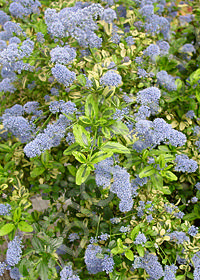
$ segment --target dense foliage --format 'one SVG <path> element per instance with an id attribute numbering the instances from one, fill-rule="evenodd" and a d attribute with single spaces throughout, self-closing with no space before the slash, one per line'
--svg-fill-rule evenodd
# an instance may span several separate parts
<path id="1" fill-rule="evenodd" d="M 0 6 L 0 100 L 0 243 L 7 244 L 0 267 L 0 277 L 9 272 L 11 279 L 36 280 L 59 279 L 63 280 L 96 279 L 127 280 L 131 279 L 174 280 L 200 279 L 200 235 L 199 231 L 200 217 L 200 71 L 200 11 L 198 1 L 140 0 L 94 0 L 82 2 L 58 0 L 2 0 Z M 49 203 L 43 211 L 34 207 L 34 197 Z"/>

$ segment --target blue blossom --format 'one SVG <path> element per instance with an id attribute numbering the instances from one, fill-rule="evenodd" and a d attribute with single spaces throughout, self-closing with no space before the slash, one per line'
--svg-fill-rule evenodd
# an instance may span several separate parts
<path id="1" fill-rule="evenodd" d="M 189 110 L 186 114 L 186 117 L 192 119 L 196 117 L 194 111 L 193 110 Z"/>
<path id="2" fill-rule="evenodd" d="M 24 110 L 22 105 L 18 104 L 16 104 L 10 108 L 6 109 L 5 110 L 5 115 L 10 116 L 8 115 L 13 116 L 22 116 L 24 114 Z"/>
<path id="3" fill-rule="evenodd" d="M 8 248 L 6 254 L 6 261 L 8 265 L 13 266 L 14 266 L 20 262 L 22 252 L 21 247 L 22 247 L 21 242 L 21 238 L 20 238 L 17 236 L 15 236 L 13 240 L 8 243 Z"/>
<path id="4" fill-rule="evenodd" d="M 21 41 L 18 37 L 14 36 L 15 37 L 11 37 L 9 40 L 9 44 L 13 44 L 13 43 L 17 44 L 21 43 Z"/>
<path id="5" fill-rule="evenodd" d="M 105 233 L 103 235 L 103 233 L 99 236 L 98 237 L 101 241 L 105 241 L 111 236 L 109 234 Z"/>
<path id="6" fill-rule="evenodd" d="M 9 7 L 9 12 L 10 10 L 11 15 L 17 18 L 23 18 L 24 11 L 24 7 L 19 3 L 15 2 L 12 2 Z"/>
<path id="7" fill-rule="evenodd" d="M 94 165 L 95 169 L 94 171 L 95 173 L 95 180 L 97 185 L 99 186 L 103 186 L 103 188 L 107 188 L 110 185 L 111 175 L 113 164 L 114 163 L 112 158 L 108 158 L 102 161 L 97 164 Z"/>
<path id="8" fill-rule="evenodd" d="M 160 40 L 155 43 L 158 45 L 158 46 L 160 50 L 160 55 L 163 56 L 168 54 L 169 53 L 169 49 L 170 47 L 169 43 L 165 41 Z"/>
<path id="9" fill-rule="evenodd" d="M 135 238 L 134 244 L 139 245 L 140 243 L 143 247 L 144 245 L 147 241 L 146 236 L 142 233 L 140 231 L 136 237 L 136 240 Z"/>
<path id="10" fill-rule="evenodd" d="M 116 224 L 120 223 L 121 219 L 122 218 L 113 217 L 115 218 L 111 218 L 110 220 L 112 224 Z"/>
<path id="11" fill-rule="evenodd" d="M 12 21 L 7 21 L 3 26 L 4 30 L 11 34 L 13 37 L 13 33 L 15 33 L 17 35 L 22 35 L 22 28 L 21 28 L 19 23 L 16 23 Z"/>
<path id="12" fill-rule="evenodd" d="M 194 237 L 195 236 L 197 235 L 198 231 L 198 227 L 195 227 L 193 224 L 188 230 L 188 234 Z"/>
<path id="13" fill-rule="evenodd" d="M 196 161 L 191 159 L 189 159 L 187 155 L 182 154 L 180 155 L 176 155 L 176 156 L 175 160 L 174 160 L 176 164 L 175 169 L 175 171 L 182 172 L 186 172 L 190 173 L 194 172 L 198 169 L 198 165 Z"/>
<path id="14" fill-rule="evenodd" d="M 18 268 L 16 267 L 14 267 L 14 268 L 10 270 L 10 277 L 15 280 L 20 280 L 22 277 L 21 273 L 20 273 Z"/>
<path id="15" fill-rule="evenodd" d="M 169 91 L 173 91 L 177 89 L 177 87 L 175 83 L 175 78 L 170 75 L 164 70 L 163 70 L 159 72 L 158 71 L 156 78 L 157 76 L 157 81 L 159 85 L 164 87 Z"/>
<path id="16" fill-rule="evenodd" d="M 66 142 L 70 145 L 74 143 L 75 143 L 75 138 L 73 133 L 72 132 L 68 132 L 66 138 L 65 137 Z"/>
<path id="17" fill-rule="evenodd" d="M 27 102 L 25 105 L 24 103 L 23 109 L 27 114 L 31 114 L 31 113 L 35 114 L 35 113 L 39 107 L 39 103 L 35 101 L 31 101 Z"/>
<path id="18" fill-rule="evenodd" d="M 52 87 L 50 91 L 51 93 L 51 94 L 55 96 L 59 96 L 59 90 L 58 89 L 53 87 L 53 89 Z"/>
<path id="19" fill-rule="evenodd" d="M 175 213 L 174 212 L 174 216 L 177 218 L 182 219 L 185 214 L 186 213 L 184 213 L 180 211 Z"/>
<path id="20" fill-rule="evenodd" d="M 51 124 L 48 124 L 47 128 L 46 129 L 45 128 L 43 133 L 39 133 L 36 137 L 35 139 L 30 142 L 24 147 L 24 151 L 26 155 L 26 156 L 31 158 L 41 154 L 46 150 L 50 149 L 59 145 L 61 141 L 65 134 L 65 131 L 70 122 L 64 115 L 59 115 L 59 119 L 55 122 Z"/>
<path id="21" fill-rule="evenodd" d="M 5 270 L 7 266 L 5 262 L 0 262 L 0 276 L 3 276 Z M 0 15 L 1 17 L 1 13 Z"/>
<path id="22" fill-rule="evenodd" d="M 116 111 L 113 115 L 113 120 L 121 120 L 125 117 L 124 116 L 129 114 L 129 109 L 126 107 L 121 110 L 119 109 L 116 109 Z"/>
<path id="23" fill-rule="evenodd" d="M 153 219 L 153 218 L 152 214 L 148 215 L 147 215 L 146 219 L 148 220 L 146 221 L 150 223 Z"/>
<path id="24" fill-rule="evenodd" d="M 110 70 L 106 72 L 100 79 L 100 84 L 106 86 L 117 86 L 121 84 L 122 82 L 122 77 L 114 71 L 112 70 Z"/>
<path id="25" fill-rule="evenodd" d="M 6 47 L 7 49 L 7 45 L 5 41 L 4 40 L 0 40 L 0 52 L 4 50 Z"/>
<path id="26" fill-rule="evenodd" d="M 119 231 L 123 233 L 126 233 L 130 231 L 130 225 L 126 226 L 128 227 L 122 226 L 120 227 Z"/>
<path id="27" fill-rule="evenodd" d="M 129 36 L 125 38 L 125 40 L 128 46 L 134 45 L 135 42 L 133 37 L 131 36 Z"/>
<path id="28" fill-rule="evenodd" d="M 55 78 L 56 78 L 59 83 L 64 84 L 67 88 L 67 86 L 71 85 L 76 78 L 76 76 L 75 72 L 73 72 L 69 70 L 68 70 L 66 66 L 60 64 L 56 64 L 55 67 L 52 68 L 52 73 Z"/>
<path id="29" fill-rule="evenodd" d="M 32 126 L 28 120 L 21 116 L 12 116 L 8 114 L 3 114 L 3 122 L 4 128 L 5 128 L 11 132 L 15 137 L 19 138 L 22 143 L 24 143 L 29 142 L 32 138 L 35 131 L 34 127 Z"/>
<path id="30" fill-rule="evenodd" d="M 144 27 L 147 32 L 153 35 L 161 33 L 163 34 L 165 40 L 170 38 L 169 37 L 170 23 L 168 21 L 165 17 L 160 16 L 153 14 L 155 15 L 151 15 L 153 16 L 148 17 L 145 23 Z"/>
<path id="31" fill-rule="evenodd" d="M 57 47 L 53 49 L 50 51 L 51 61 L 55 63 L 66 64 L 70 63 L 71 62 L 75 59 L 76 55 L 76 52 L 74 48 L 71 48 L 68 46 L 61 47 L 57 46 Z"/>
<path id="32" fill-rule="evenodd" d="M 186 44 L 185 44 L 182 46 L 180 51 L 183 53 L 190 53 L 194 52 L 195 54 L 196 51 L 193 45 L 189 43 L 188 43 Z"/>
<path id="33" fill-rule="evenodd" d="M 146 18 L 150 18 L 154 13 L 154 6 L 150 4 L 151 5 L 144 5 L 139 11 L 139 12 L 142 16 Z"/>
<path id="34" fill-rule="evenodd" d="M 160 55 L 160 49 L 156 44 L 152 44 L 150 45 L 143 51 L 143 55 L 149 57 L 150 57 L 150 58 L 154 63 L 156 58 L 156 57 Z"/>
<path id="35" fill-rule="evenodd" d="M 44 35 L 42 32 L 38 32 L 36 35 L 37 41 L 41 43 L 44 43 L 45 42 Z"/>
<path id="36" fill-rule="evenodd" d="M 192 203 L 196 203 L 198 200 L 198 198 L 196 197 L 192 197 L 191 200 Z"/>
<path id="37" fill-rule="evenodd" d="M 126 170 L 126 169 L 117 165 L 112 169 L 113 179 L 113 183 L 112 183 L 110 191 L 116 194 L 121 201 L 120 202 L 119 207 L 120 211 L 124 212 L 129 211 L 132 209 L 133 204 L 132 193 L 132 189 L 130 181 L 130 175 Z"/>
<path id="38" fill-rule="evenodd" d="M 76 240 L 80 239 L 79 235 L 77 234 L 79 233 L 71 233 L 68 238 L 70 242 L 74 242 Z"/>
<path id="39" fill-rule="evenodd" d="M 137 74 L 139 77 L 140 78 L 144 78 L 148 77 L 148 73 L 146 72 L 147 71 L 141 68 L 138 68 Z"/>
<path id="40" fill-rule="evenodd" d="M 97 245 L 90 244 L 86 247 L 84 259 L 87 267 L 88 272 L 91 274 L 95 274 L 99 272 L 103 271 L 102 263 L 102 259 L 96 257 L 96 254 L 102 252 L 102 248 L 101 247 Z"/>
<path id="41" fill-rule="evenodd" d="M 194 264 L 194 269 L 195 267 L 193 275 L 194 276 L 194 280 L 198 280 L 200 276 L 200 251 L 196 252 L 198 253 L 195 253 L 192 259 L 192 260 Z"/>
<path id="42" fill-rule="evenodd" d="M 75 275 L 73 270 L 72 269 L 72 265 L 66 265 L 68 266 L 64 266 L 60 273 L 61 279 L 62 280 L 80 280 L 79 276 Z"/>
<path id="43" fill-rule="evenodd" d="M 11 207 L 9 204 L 4 205 L 6 204 L 0 204 L 0 215 L 6 216 L 4 215 L 10 215 Z"/>
<path id="44" fill-rule="evenodd" d="M 194 125 L 193 131 L 193 135 L 195 135 L 195 136 L 199 134 L 200 134 L 200 126 L 196 125 L 195 127 Z"/>
<path id="45" fill-rule="evenodd" d="M 10 20 L 10 16 L 7 15 L 4 11 L 0 10 L 0 25 L 5 25 L 3 24 Z"/>
<path id="46" fill-rule="evenodd" d="M 152 113 L 155 112 L 155 108 L 158 106 L 159 100 L 161 96 L 161 93 L 159 89 L 155 87 L 151 87 L 147 88 L 138 92 L 137 95 L 136 102 L 139 103 L 144 106 L 148 106 L 151 109 Z"/>
<path id="47" fill-rule="evenodd" d="M 10 78 L 7 78 L 3 79 L 0 83 L 0 92 L 6 92 L 4 93 L 8 92 L 13 93 L 17 90 L 16 89 L 12 83 L 13 82 Z"/>
<path id="48" fill-rule="evenodd" d="M 147 251 L 146 250 L 144 257 L 137 257 L 134 259 L 134 263 L 133 266 L 136 270 L 136 268 L 141 268 L 145 269 L 145 270 L 149 275 L 151 277 L 155 280 L 157 280 L 164 276 L 164 272 L 162 266 L 158 261 L 158 257 L 152 254 L 151 254 Z"/>
<path id="49" fill-rule="evenodd" d="M 173 264 L 171 266 L 165 265 L 164 276 L 163 280 L 176 280 L 176 276 L 175 275 L 178 268 L 178 267 Z"/>
<path id="50" fill-rule="evenodd" d="M 181 231 L 175 231 L 171 233 L 170 234 L 170 241 L 173 241 L 177 243 L 178 244 L 183 244 L 184 241 L 189 242 L 189 237 L 186 236 L 185 232 Z"/>
<path id="51" fill-rule="evenodd" d="M 113 9 L 109 8 L 106 9 L 105 8 L 101 16 L 101 20 L 103 20 L 107 23 L 112 23 L 114 19 L 118 18 L 117 17 L 116 13 Z"/>
<path id="52" fill-rule="evenodd" d="M 106 253 L 104 256 L 104 258 L 102 262 L 102 270 L 106 272 L 107 274 L 113 271 L 114 267 L 114 263 L 115 265 L 113 258 L 108 256 Z"/>

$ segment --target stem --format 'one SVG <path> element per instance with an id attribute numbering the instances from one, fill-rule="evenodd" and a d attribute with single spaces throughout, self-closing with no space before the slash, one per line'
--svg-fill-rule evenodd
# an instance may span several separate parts
<path id="1" fill-rule="evenodd" d="M 47 124 L 51 117 L 53 113 L 51 113 L 47 119 L 41 127 L 36 133 L 36 135 L 38 135 L 42 128 Z"/>

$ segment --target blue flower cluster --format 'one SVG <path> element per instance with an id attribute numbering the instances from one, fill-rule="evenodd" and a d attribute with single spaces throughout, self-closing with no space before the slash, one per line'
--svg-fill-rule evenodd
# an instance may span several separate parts
<path id="1" fill-rule="evenodd" d="M 189 159 L 187 155 L 182 154 L 180 155 L 176 155 L 176 156 L 175 160 L 174 160 L 176 164 L 175 169 L 175 171 L 182 172 L 186 172 L 190 173 L 194 172 L 198 169 L 198 165 L 196 161 L 191 159 Z"/>
<path id="2" fill-rule="evenodd" d="M 95 255 L 103 253 L 102 252 L 102 248 L 101 247 L 97 245 L 89 244 L 86 249 L 84 259 L 88 270 L 90 274 L 96 274 L 99 272 L 106 271 L 106 273 L 112 272 L 114 268 L 114 261 L 112 257 L 110 257 L 106 254 L 101 257 L 103 258 L 99 258 Z"/>
<path id="3" fill-rule="evenodd" d="M 10 270 L 10 277 L 15 280 L 20 280 L 22 277 L 21 273 L 20 273 L 18 268 L 16 267 L 14 267 L 14 268 Z"/>
<path id="4" fill-rule="evenodd" d="M 136 240 L 135 238 L 134 244 L 139 245 L 140 243 L 143 247 L 144 245 L 147 241 L 147 239 L 145 235 L 143 233 L 139 232 L 140 233 L 136 236 Z"/>
<path id="5" fill-rule="evenodd" d="M 186 233 L 182 231 L 175 231 L 171 233 L 170 234 L 170 241 L 173 241 L 177 243 L 178 244 L 183 244 L 183 242 L 187 241 L 189 242 L 190 240 L 188 236 L 186 236 Z"/>
<path id="6" fill-rule="evenodd" d="M 139 268 L 143 268 L 149 275 L 152 279 L 157 280 L 164 276 L 164 272 L 162 266 L 158 261 L 158 257 L 152 254 L 151 254 L 147 251 L 146 250 L 144 257 L 136 257 L 134 260 L 133 267 L 134 269 Z"/>
<path id="7" fill-rule="evenodd" d="M 34 140 L 30 142 L 24 147 L 24 151 L 27 157 L 31 158 L 41 154 L 46 150 L 50 149 L 50 148 L 58 146 L 65 135 L 65 131 L 67 127 L 70 123 L 71 121 L 67 119 L 64 115 L 60 115 L 58 120 L 56 121 L 52 124 L 48 124 L 47 128 L 46 129 L 45 128 L 43 133 L 39 133 L 35 138 Z"/>
<path id="8" fill-rule="evenodd" d="M 112 9 L 111 8 L 107 8 L 106 10 L 105 8 L 101 16 L 101 20 L 103 20 L 107 23 L 112 23 L 114 20 L 115 19 L 117 18 L 116 12 Z"/>
<path id="9" fill-rule="evenodd" d="M 10 10 L 11 15 L 17 18 L 22 18 L 25 16 L 27 16 L 33 13 L 40 13 L 40 9 L 38 8 L 42 5 L 41 4 L 38 0 L 13 0 L 9 7 L 9 12 Z"/>
<path id="10" fill-rule="evenodd" d="M 163 56 L 168 54 L 169 52 L 170 46 L 168 42 L 161 40 L 157 41 L 156 43 L 158 46 L 160 50 L 160 56 Z"/>
<path id="11" fill-rule="evenodd" d="M 19 262 L 21 258 L 22 251 L 21 246 L 22 248 L 21 242 L 21 238 L 20 238 L 17 236 L 15 236 L 13 240 L 8 243 L 8 248 L 6 254 L 6 261 L 8 265 L 13 266 L 14 266 L 19 263 Z"/>
<path id="12" fill-rule="evenodd" d="M 9 204 L 4 205 L 6 204 L 0 204 L 0 215 L 6 216 L 4 215 L 10 215 L 11 207 Z"/>
<path id="13" fill-rule="evenodd" d="M 158 110 L 159 106 L 159 100 L 161 96 L 161 94 L 160 90 L 156 87 L 151 87 L 147 88 L 138 92 L 137 95 L 136 101 L 137 103 L 142 105 L 143 106 L 140 110 L 139 114 L 149 116 L 148 107 L 151 112 L 151 114 L 155 114 Z M 144 113 L 141 112 L 144 111 Z"/>
<path id="14" fill-rule="evenodd" d="M 156 57 L 160 55 L 160 50 L 159 46 L 155 44 L 152 44 L 148 46 L 143 52 L 143 56 L 149 57 L 152 61 L 153 62 L 155 62 L 156 58 Z"/>
<path id="15" fill-rule="evenodd" d="M 195 227 L 193 224 L 188 230 L 188 234 L 194 237 L 195 236 L 197 235 L 198 231 L 198 227 Z"/>
<path id="16" fill-rule="evenodd" d="M 79 233 L 71 233 L 68 238 L 70 242 L 74 242 L 76 240 L 80 239 L 79 235 L 77 234 Z"/>
<path id="17" fill-rule="evenodd" d="M 4 262 L 0 262 L 0 276 L 3 276 L 5 270 L 7 266 L 8 265 Z M 0 15 L 1 17 L 1 13 Z"/>
<path id="18" fill-rule="evenodd" d="M 158 72 L 156 78 L 157 76 L 157 83 L 161 86 L 162 86 L 168 90 L 169 91 L 174 91 L 178 88 L 177 87 L 175 83 L 175 78 L 167 73 L 165 70 L 163 70 Z"/>
<path id="19" fill-rule="evenodd" d="M 139 142 L 141 146 L 142 149 L 149 147 L 154 147 L 158 145 L 162 142 L 169 144 L 169 143 L 174 146 L 183 146 L 186 141 L 186 135 L 172 128 L 170 124 L 166 123 L 164 119 L 159 118 L 155 118 L 153 122 L 152 121 L 144 120 L 140 120 L 136 123 L 135 128 L 136 135 L 142 140 L 135 141 L 133 148 L 138 150 L 137 143 Z"/>
<path id="20" fill-rule="evenodd" d="M 163 280 L 176 280 L 176 276 L 175 275 L 178 268 L 178 267 L 173 264 L 170 266 L 166 265 L 165 268 L 164 272 L 164 276 Z"/>
<path id="21" fill-rule="evenodd" d="M 193 277 L 194 275 L 194 280 L 196 280 L 200 279 L 200 251 L 197 251 L 199 252 L 195 253 L 192 259 L 192 260 L 194 264 L 194 270 Z"/>
<path id="22" fill-rule="evenodd" d="M 73 82 L 76 78 L 76 73 L 72 71 L 71 71 L 65 66 L 58 63 L 51 69 L 53 75 L 58 82 L 66 86 L 67 87 L 73 83 Z"/>
<path id="23" fill-rule="evenodd" d="M 193 45 L 188 43 L 186 44 L 185 44 L 182 46 L 180 51 L 183 53 L 193 53 L 194 52 L 195 54 L 196 51 Z"/>
<path id="24" fill-rule="evenodd" d="M 103 7 L 99 4 L 94 4 L 85 3 L 83 7 L 77 2 L 75 6 L 62 9 L 58 14 L 55 9 L 47 8 L 45 12 L 45 21 L 47 25 L 47 28 L 50 34 L 54 37 L 59 37 L 59 38 L 71 36 L 77 40 L 80 46 L 84 47 L 99 48 L 102 42 L 102 38 L 100 38 L 93 32 L 99 28 L 94 20 L 95 18 L 96 20 L 98 16 L 101 17 L 104 11 Z"/>
<path id="25" fill-rule="evenodd" d="M 122 77 L 114 71 L 112 70 L 110 70 L 106 72 L 100 79 L 100 84 L 106 86 L 116 86 L 116 87 L 122 83 Z"/>
<path id="26" fill-rule="evenodd" d="M 66 266 L 62 269 L 60 273 L 61 279 L 62 280 L 80 280 L 79 276 L 75 275 L 73 270 L 72 269 L 72 265 L 68 265 Z"/>
<path id="27" fill-rule="evenodd" d="M 60 47 L 58 46 L 50 51 L 51 61 L 55 63 L 63 64 L 67 64 L 73 61 L 74 60 L 76 56 L 76 52 L 74 48 L 72 48 L 67 45 L 63 47 Z"/>

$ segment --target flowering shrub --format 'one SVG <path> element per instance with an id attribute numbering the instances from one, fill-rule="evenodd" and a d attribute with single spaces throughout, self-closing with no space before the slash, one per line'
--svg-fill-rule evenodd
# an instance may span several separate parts
<path id="1" fill-rule="evenodd" d="M 199 7 L 197 1 L 123 0 L 93 0 L 89 2 L 36 0 L 3 0 L 0 13 L 0 169 L 0 240 L 6 247 L 0 266 L 0 277 L 8 273 L 11 279 L 36 280 L 57 280 L 100 279 L 123 280 L 127 279 L 174 280 L 200 279 L 200 246 L 199 241 L 200 201 L 200 176 L 199 172 L 200 126 L 199 110 L 200 94 Z M 41 210 L 33 205 L 36 196 L 42 204 L 47 201 L 48 206 Z"/>

